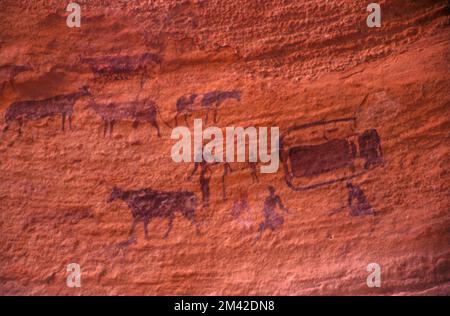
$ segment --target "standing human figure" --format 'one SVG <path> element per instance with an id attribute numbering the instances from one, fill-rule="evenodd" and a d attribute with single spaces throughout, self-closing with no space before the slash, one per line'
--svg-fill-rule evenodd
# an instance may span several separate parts
<path id="1" fill-rule="evenodd" d="M 227 175 L 233 171 L 231 168 L 230 164 L 227 162 L 223 162 L 223 167 L 222 184 L 222 190 L 223 200 L 226 200 L 226 192 L 225 179 Z"/>
<path id="2" fill-rule="evenodd" d="M 229 163 L 227 162 L 219 162 L 215 161 L 211 162 L 207 162 L 201 153 L 203 151 L 199 151 L 200 154 L 197 156 L 198 160 L 194 163 L 194 167 L 191 173 L 188 177 L 189 181 L 197 171 L 200 165 L 201 168 L 200 179 L 200 186 L 203 194 L 206 199 L 205 201 L 209 200 L 209 184 L 212 173 L 211 166 L 218 164 L 223 164 L 222 185 L 222 190 L 223 200 L 226 200 L 226 190 L 225 179 L 227 175 L 233 171 Z M 200 162 L 197 161 L 200 160 Z"/>
<path id="3" fill-rule="evenodd" d="M 202 194 L 202 199 L 204 208 L 205 207 L 209 207 L 210 187 L 210 181 L 212 174 L 211 167 L 210 169 L 210 164 L 208 163 L 204 160 L 200 161 L 202 162 L 195 162 L 193 171 L 191 173 L 188 177 L 189 182 L 198 169 L 199 165 L 200 167 L 200 174 L 199 179 L 200 187 Z"/>
<path id="4" fill-rule="evenodd" d="M 273 231 L 284 223 L 284 218 L 275 211 L 276 206 L 279 206 L 280 209 L 289 214 L 289 211 L 283 204 L 280 197 L 275 194 L 275 188 L 272 186 L 268 186 L 269 196 L 265 198 L 263 211 L 264 215 L 264 220 L 259 226 L 258 235 L 257 239 L 260 238 L 264 230 L 268 228 Z"/>
<path id="5" fill-rule="evenodd" d="M 358 186 L 354 185 L 350 182 L 347 182 L 348 194 L 348 206 L 350 210 L 350 215 L 353 216 L 374 215 L 374 212 L 371 206 L 363 192 Z M 352 202 L 355 201 L 355 203 Z"/>

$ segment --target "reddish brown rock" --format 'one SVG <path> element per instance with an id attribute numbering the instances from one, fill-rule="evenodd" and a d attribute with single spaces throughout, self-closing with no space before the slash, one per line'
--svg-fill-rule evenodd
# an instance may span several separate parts
<path id="1" fill-rule="evenodd" d="M 32 115 L 37 105 L 29 102 L 18 110 L 25 119 L 20 137 L 16 119 L 0 137 L 0 294 L 111 295 L 115 294 L 176 295 L 303 295 L 316 294 L 411 295 L 450 294 L 449 223 L 449 131 L 450 127 L 449 12 L 447 1 L 382 1 L 382 28 L 366 27 L 366 2 L 356 1 L 194 1 L 78 1 L 82 8 L 82 28 L 67 28 L 64 2 L 8 0 L 0 2 L 0 55 L 2 74 L 0 111 L 4 117 L 13 102 L 50 99 L 53 103 L 39 118 Z M 170 131 L 163 121 L 174 127 L 178 98 L 195 93 L 201 95 L 214 91 L 240 91 L 240 101 L 226 99 L 219 107 L 216 126 L 278 126 L 283 137 L 293 127 L 309 124 L 286 139 L 284 161 L 277 173 L 252 175 L 252 165 L 231 162 L 232 172 L 225 177 L 227 200 L 222 200 L 223 165 L 208 166 L 211 172 L 209 209 L 201 206 L 200 170 L 188 181 L 194 164 L 172 162 Z M 151 218 L 146 241 L 142 221 L 136 226 L 135 239 L 128 237 L 133 215 L 121 199 L 107 203 L 114 186 L 126 191 L 148 188 L 166 192 L 192 191 L 197 197 L 196 217 L 200 233 L 185 214 L 176 212 L 170 234 L 164 239 L 170 215 Z M 157 120 L 162 133 L 160 139 L 143 111 L 116 115 L 113 134 L 103 137 L 103 120 L 89 104 L 126 104 L 150 99 L 158 107 Z M 67 96 L 87 85 L 91 93 L 75 101 L 71 129 L 61 130 L 61 110 Z M 77 262 L 81 268 L 81 289 L 66 286 L 66 265 Z M 381 288 L 369 288 L 366 284 L 368 263 L 381 265 Z M 264 221 L 264 203 L 277 205 L 276 214 Z M 288 148 L 296 148 L 302 158 L 291 164 Z M 206 112 L 196 111 L 187 117 L 191 129 L 194 118 L 205 118 Z M 130 117 L 139 117 L 140 124 L 136 129 Z M 11 76 L 11 64 L 21 67 Z M 268 185 L 275 188 L 274 196 L 269 197 Z M 291 171 L 306 164 L 306 171 Z M 350 117 L 349 124 L 336 120 Z M 347 188 L 347 177 L 354 187 Z M 284 213 L 279 202 L 290 212 Z M 265 228 L 259 237 L 258 228 Z"/>

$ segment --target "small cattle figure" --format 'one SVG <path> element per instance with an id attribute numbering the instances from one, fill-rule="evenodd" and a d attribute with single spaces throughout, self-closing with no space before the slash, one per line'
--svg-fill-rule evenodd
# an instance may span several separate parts
<path id="1" fill-rule="evenodd" d="M 112 136 L 113 126 L 116 121 L 129 121 L 133 122 L 133 127 L 137 128 L 140 123 L 149 123 L 156 128 L 158 137 L 160 137 L 160 130 L 157 121 L 157 115 L 159 110 L 155 102 L 148 99 L 142 101 L 124 102 L 121 103 L 117 102 L 102 104 L 92 102 L 88 105 L 104 120 L 104 137 L 109 130 L 109 135 Z M 163 121 L 166 125 L 170 127 L 167 123 Z"/>
<path id="2" fill-rule="evenodd" d="M 190 94 L 181 96 L 177 101 L 176 106 L 176 113 L 175 120 L 178 125 L 178 115 L 184 114 L 186 125 L 188 125 L 187 120 L 187 115 L 192 113 L 194 111 L 198 111 L 203 109 L 207 110 L 205 121 L 206 125 L 208 121 L 208 116 L 209 110 L 213 109 L 214 113 L 214 123 L 218 122 L 217 121 L 217 113 L 218 109 L 223 102 L 228 99 L 234 99 L 240 102 L 241 92 L 236 90 L 230 91 L 223 91 L 217 90 L 206 93 L 202 95 L 195 94 Z M 198 104 L 195 102 L 198 97 L 202 97 L 200 104 Z"/>
<path id="3" fill-rule="evenodd" d="M 114 80 L 118 80 L 125 79 L 133 75 L 142 75 L 141 81 L 142 80 L 146 72 L 155 65 L 161 65 L 161 58 L 159 55 L 152 53 L 146 53 L 138 55 L 132 56 L 127 55 L 123 56 L 106 56 L 81 59 L 81 62 L 89 65 L 93 74 L 98 77 L 111 78 Z"/>

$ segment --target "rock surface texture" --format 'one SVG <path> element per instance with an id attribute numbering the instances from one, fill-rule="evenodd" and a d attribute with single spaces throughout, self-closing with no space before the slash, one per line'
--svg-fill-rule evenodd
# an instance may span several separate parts
<path id="1" fill-rule="evenodd" d="M 450 295 L 450 66 L 449 6 L 447 1 L 417 0 L 380 0 L 382 27 L 369 29 L 366 24 L 368 1 L 284 0 L 271 1 L 231 0 L 77 1 L 81 7 L 81 28 L 67 27 L 66 1 L 0 0 L 0 128 L 0 294 L 9 295 L 408 295 Z M 179 126 L 193 127 L 194 118 L 201 118 L 205 127 L 280 127 L 283 160 L 276 173 L 260 173 L 260 164 L 237 163 L 208 165 L 200 163 L 192 178 L 193 163 L 175 163 L 171 156 L 176 113 Z M 215 91 L 231 92 L 220 104 L 215 123 L 212 111 L 194 110 Z M 67 287 L 67 267 L 72 262 L 81 266 L 81 288 Z M 147 239 L 140 220 L 131 234 L 132 210 L 150 210 Z M 367 287 L 368 264 L 377 263 L 381 268 L 381 287 Z M 209 186 L 209 206 L 201 202 Z M 189 112 L 190 95 L 198 93 Z"/>

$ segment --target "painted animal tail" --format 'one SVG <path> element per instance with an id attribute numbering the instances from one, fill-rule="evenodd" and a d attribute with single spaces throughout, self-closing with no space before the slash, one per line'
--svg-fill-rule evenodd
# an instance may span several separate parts
<path id="1" fill-rule="evenodd" d="M 172 129 L 173 127 L 168 124 L 167 121 L 165 121 L 161 114 L 158 106 L 155 106 L 156 111 L 158 114 L 161 120 L 167 127 Z"/>
<path id="2" fill-rule="evenodd" d="M 4 138 L 3 137 L 8 130 L 9 129 L 9 125 L 8 123 L 4 123 L 6 124 L 2 127 L 1 132 L 0 138 Z"/>

